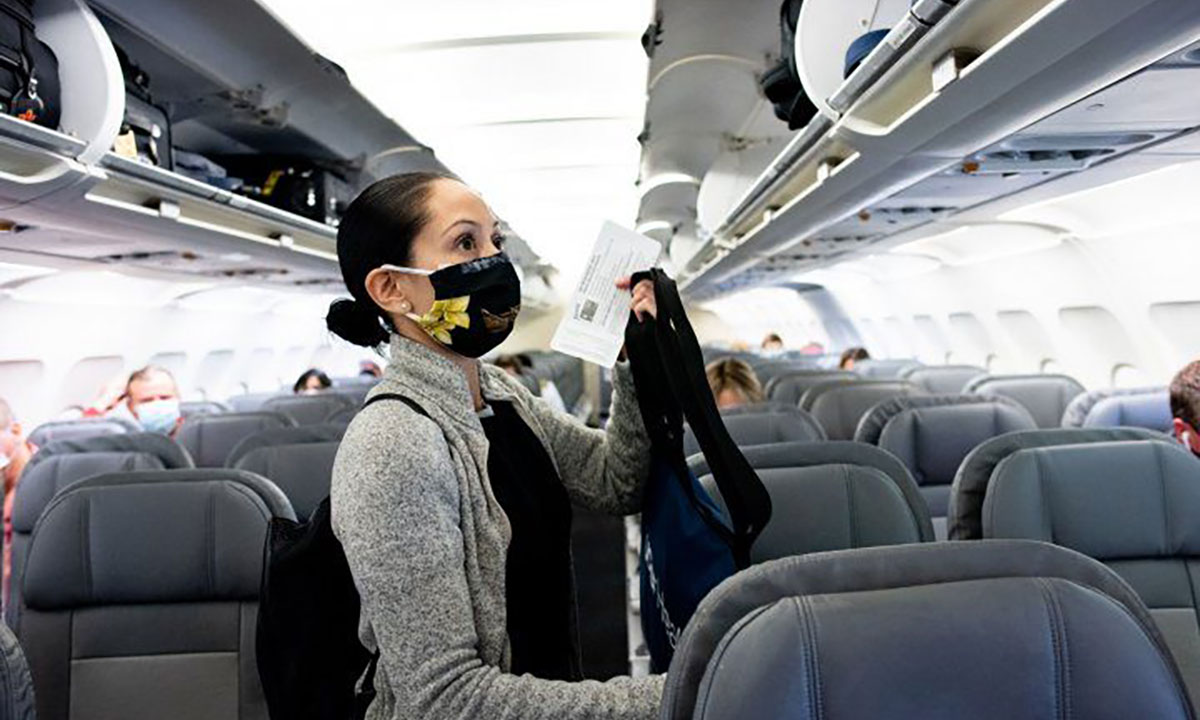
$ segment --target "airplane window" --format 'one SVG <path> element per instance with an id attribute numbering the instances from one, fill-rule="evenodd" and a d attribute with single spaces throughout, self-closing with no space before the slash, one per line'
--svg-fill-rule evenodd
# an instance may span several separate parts
<path id="1" fill-rule="evenodd" d="M 899 318 L 892 316 L 883 319 L 883 327 L 889 342 L 892 357 L 905 358 L 914 356 L 914 349 L 908 338 L 911 336 L 911 332 Z"/>
<path id="2" fill-rule="evenodd" d="M 939 364 L 950 361 L 950 345 L 941 327 L 933 317 L 928 315 L 918 315 L 913 317 L 913 323 L 917 331 L 916 337 L 918 344 L 917 358 L 928 364 Z"/>
<path id="3" fill-rule="evenodd" d="M 1150 318 L 1159 335 L 1172 350 L 1172 367 L 1181 366 L 1200 355 L 1200 302 L 1168 302 L 1151 305 L 1149 311 Z"/>
<path id="4" fill-rule="evenodd" d="M 1056 360 L 1052 358 L 1044 358 L 1039 364 L 1039 372 L 1046 374 L 1062 374 L 1064 370 L 1061 364 Z"/>
<path id="5" fill-rule="evenodd" d="M 54 415 L 72 406 L 80 406 L 89 404 L 101 394 L 101 390 L 111 383 L 117 382 L 126 371 L 126 360 L 123 356 L 110 355 L 84 358 L 76 363 L 69 371 L 59 387 L 58 397 L 50 410 Z"/>
<path id="6" fill-rule="evenodd" d="M 1000 311 L 997 315 L 998 324 L 1010 338 L 1012 349 L 1021 356 L 1013 368 L 1013 372 L 1028 372 L 1036 369 L 1040 370 L 1040 364 L 1046 359 L 1056 356 L 1053 344 L 1041 321 L 1030 312 L 1022 310 Z"/>
<path id="7" fill-rule="evenodd" d="M 1111 386 L 1115 388 L 1126 388 L 1145 387 L 1151 384 L 1151 380 L 1141 369 L 1129 364 L 1119 364 L 1113 367 L 1111 374 Z"/>
<path id="8" fill-rule="evenodd" d="M 954 313 L 949 316 L 950 332 L 954 348 L 955 361 L 972 364 L 985 365 L 992 354 L 993 344 L 988 332 L 979 319 L 973 313 Z"/>
<path id="9" fill-rule="evenodd" d="M 280 367 L 280 371 L 284 378 L 295 378 L 312 366 L 311 362 L 314 352 L 314 348 L 303 346 L 291 346 L 284 351 Z"/>
<path id="10" fill-rule="evenodd" d="M 1065 348 L 1072 352 L 1068 359 L 1072 373 L 1087 386 L 1102 387 L 1113 379 L 1112 367 L 1123 364 L 1134 365 L 1139 356 L 1131 339 L 1121 323 L 1109 310 L 1098 306 L 1066 307 L 1059 311 L 1059 318 L 1067 341 Z"/>
<path id="11" fill-rule="evenodd" d="M 276 368 L 274 349 L 268 348 L 257 348 L 250 353 L 248 363 L 242 373 L 243 382 L 250 392 L 255 392 L 276 390 L 286 382 L 279 375 Z"/>
<path id="12" fill-rule="evenodd" d="M 145 364 L 162 367 L 168 370 L 179 382 L 183 382 L 184 378 L 184 373 L 187 363 L 187 353 L 180 351 L 174 351 L 172 352 L 162 352 L 152 355 Z"/>
<path id="13" fill-rule="evenodd" d="M 887 337 L 881 330 L 875 321 L 869 318 L 860 318 L 856 324 L 864 345 L 875 357 L 888 358 L 895 356 Z"/>
<path id="14" fill-rule="evenodd" d="M 223 400 L 231 395 L 240 393 L 244 390 L 230 377 L 235 353 L 231 350 L 217 350 L 209 353 L 202 359 L 196 373 L 195 386 L 207 399 Z"/>
<path id="15" fill-rule="evenodd" d="M 813 326 L 821 327 L 820 318 L 803 295 L 790 289 L 780 288 L 763 288 L 720 298 L 704 304 L 703 308 L 715 312 L 736 335 L 736 339 L 756 347 L 767 333 L 778 333 L 784 340 L 785 346 L 798 348 L 811 341 L 828 344 L 829 338 L 823 329 L 814 334 Z"/>
<path id="16" fill-rule="evenodd" d="M 19 418 L 30 429 L 45 420 L 45 404 L 41 395 L 45 366 L 43 362 L 31 360 L 0 361 L 0 388 L 3 388 L 3 395 Z"/>

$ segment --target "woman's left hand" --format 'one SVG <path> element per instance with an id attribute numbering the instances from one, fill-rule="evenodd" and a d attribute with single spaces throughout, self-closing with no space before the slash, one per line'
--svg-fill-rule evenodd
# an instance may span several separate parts
<path id="1" fill-rule="evenodd" d="M 649 280 L 643 280 L 636 285 L 632 287 L 632 296 L 631 309 L 641 323 L 647 316 L 657 319 L 657 308 L 653 283 Z M 632 285 L 632 277 L 624 277 L 617 280 L 617 287 L 622 290 L 630 290 Z"/>

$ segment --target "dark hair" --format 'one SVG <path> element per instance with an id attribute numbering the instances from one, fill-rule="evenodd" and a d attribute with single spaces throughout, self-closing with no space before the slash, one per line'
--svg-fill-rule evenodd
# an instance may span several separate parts
<path id="1" fill-rule="evenodd" d="M 1200 383 L 1200 361 L 1194 361 L 1183 368 L 1173 379 L 1169 388 L 1170 406 L 1173 417 L 1183 421 L 1194 429 L 1200 430 Z"/>
<path id="2" fill-rule="evenodd" d="M 326 319 L 327 329 L 350 343 L 366 347 L 376 347 L 387 342 L 392 331 L 392 321 L 385 311 L 376 305 L 367 292 L 365 282 L 369 273 L 384 264 L 407 265 L 411 259 L 412 243 L 428 221 L 427 203 L 433 183 L 445 179 L 456 179 L 449 175 L 432 172 L 416 172 L 389 177 L 372 184 L 349 205 L 341 221 L 337 236 L 337 252 L 343 279 L 352 299 L 338 299 L 331 304 Z"/>
<path id="3" fill-rule="evenodd" d="M 308 382 L 312 378 L 316 376 L 323 390 L 332 386 L 332 382 L 329 376 L 324 372 L 315 368 L 311 368 L 302 373 L 293 386 L 293 392 L 297 394 L 305 390 Z"/>
<path id="4" fill-rule="evenodd" d="M 852 360 L 856 362 L 862 360 L 870 359 L 870 356 L 866 349 L 861 347 L 853 347 L 844 351 L 841 356 L 839 363 L 839 368 L 845 369 L 847 363 Z"/>

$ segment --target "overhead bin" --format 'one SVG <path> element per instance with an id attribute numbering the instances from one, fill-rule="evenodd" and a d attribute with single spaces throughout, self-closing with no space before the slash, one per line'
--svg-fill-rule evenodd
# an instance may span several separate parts
<path id="1" fill-rule="evenodd" d="M 837 117 L 822 113 L 771 162 L 686 266 L 685 291 L 695 299 L 773 282 L 875 245 L 897 233 L 940 221 L 994 199 L 1142 151 L 1200 125 L 1200 106 L 1181 107 L 1169 123 L 1127 105 L 1120 121 L 1061 125 L 1052 133 L 1021 132 L 1069 107 L 1072 113 L 1105 115 L 1106 101 L 1082 102 L 1104 92 L 1120 103 L 1123 82 L 1152 83 L 1169 97 L 1194 97 L 1195 77 L 1189 56 L 1178 54 L 1200 38 L 1200 5 L 1162 0 L 1014 0 L 1002 3 L 966 0 L 941 9 L 904 53 L 885 40 L 839 88 L 828 105 Z M 835 101 L 857 86 L 858 92 L 840 113 Z M 865 87 L 862 79 L 879 70 L 883 58 L 888 62 L 876 80 Z M 913 16 L 933 6 L 920 1 L 908 12 Z"/>

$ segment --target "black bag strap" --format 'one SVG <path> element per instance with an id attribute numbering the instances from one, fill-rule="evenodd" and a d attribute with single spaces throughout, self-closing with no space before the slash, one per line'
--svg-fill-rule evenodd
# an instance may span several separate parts
<path id="1" fill-rule="evenodd" d="M 766 489 L 727 431 L 709 387 L 699 343 L 688 319 L 674 281 L 658 268 L 634 275 L 633 283 L 648 279 L 653 283 L 659 319 L 640 323 L 631 317 L 626 341 L 632 343 L 631 356 L 636 383 L 641 363 L 644 382 L 638 385 L 639 403 L 642 399 L 643 386 L 652 388 L 653 402 L 670 405 L 685 417 L 703 452 L 729 512 L 733 530 L 732 544 L 737 564 L 743 568 L 749 566 L 750 548 L 771 517 L 771 501 Z M 654 340 L 653 347 L 645 339 L 650 333 L 638 327 L 650 327 Z M 662 388 L 671 395 L 666 400 L 657 388 Z"/>
<path id="2" fill-rule="evenodd" d="M 429 414 L 415 401 L 405 396 L 394 393 L 381 393 L 370 398 L 362 405 L 362 410 L 377 402 L 385 400 L 389 400 L 400 401 L 407 405 L 413 410 L 424 417 L 429 418 Z"/>

